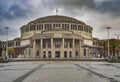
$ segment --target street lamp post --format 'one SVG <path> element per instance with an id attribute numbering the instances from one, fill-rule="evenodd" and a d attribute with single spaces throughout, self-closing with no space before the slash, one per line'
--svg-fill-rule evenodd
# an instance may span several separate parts
<path id="1" fill-rule="evenodd" d="M 6 33 L 6 49 L 5 60 L 8 61 L 8 57 L 7 59 L 8 55 L 8 31 L 9 27 L 5 27 Z"/>
<path id="2" fill-rule="evenodd" d="M 111 28 L 112 27 L 106 27 L 106 28 L 108 31 L 108 61 L 111 61 L 109 50 L 109 32 Z"/>
<path id="3" fill-rule="evenodd" d="M 120 34 L 115 34 L 117 37 L 117 46 L 118 52 L 117 56 L 119 56 L 119 52 L 120 54 L 119 49 L 119 38 Z"/>

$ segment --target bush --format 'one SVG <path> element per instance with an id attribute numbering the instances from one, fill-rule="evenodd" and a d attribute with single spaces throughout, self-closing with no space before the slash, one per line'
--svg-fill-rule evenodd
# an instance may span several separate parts
<path id="1" fill-rule="evenodd" d="M 120 58 L 116 56 L 113 57 L 113 62 L 118 63 L 119 62 L 120 64 Z"/>
<path id="2" fill-rule="evenodd" d="M 4 58 L 0 57 L 0 63 L 3 63 L 4 62 Z"/>
<path id="3" fill-rule="evenodd" d="M 14 48 L 10 48 L 9 47 L 8 52 L 9 57 L 11 54 L 11 56 L 14 55 L 15 51 L 14 52 Z"/>

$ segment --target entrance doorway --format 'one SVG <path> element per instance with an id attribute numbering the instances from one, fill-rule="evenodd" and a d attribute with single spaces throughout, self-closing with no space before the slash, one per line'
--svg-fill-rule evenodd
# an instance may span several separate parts
<path id="1" fill-rule="evenodd" d="M 66 59 L 67 55 L 67 51 L 64 52 L 64 56 Z"/>
<path id="2" fill-rule="evenodd" d="M 35 55 L 39 56 L 39 50 L 37 50 L 37 54 Z"/>
<path id="3" fill-rule="evenodd" d="M 72 55 L 72 51 L 69 52 L 69 56 L 71 59 Z"/>
<path id="4" fill-rule="evenodd" d="M 86 56 L 86 49 L 84 49 L 84 56 Z"/>
<path id="5" fill-rule="evenodd" d="M 48 57 L 51 58 L 51 51 L 48 51 Z"/>
<path id="6" fill-rule="evenodd" d="M 44 50 L 43 58 L 46 58 L 46 52 Z"/>
<path id="7" fill-rule="evenodd" d="M 78 51 L 75 51 L 75 57 L 78 57 Z"/>
<path id="8" fill-rule="evenodd" d="M 56 51 L 55 53 L 55 57 L 58 58 L 60 58 L 60 51 Z"/>

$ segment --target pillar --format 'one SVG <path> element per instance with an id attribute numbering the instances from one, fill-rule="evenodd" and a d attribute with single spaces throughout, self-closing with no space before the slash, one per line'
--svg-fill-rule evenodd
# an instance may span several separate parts
<path id="1" fill-rule="evenodd" d="M 72 53 L 72 57 L 75 57 L 75 39 L 73 39 L 73 41 L 72 46 L 73 44 Z"/>
<path id="2" fill-rule="evenodd" d="M 42 47 L 43 43 L 43 39 L 40 39 L 40 57 L 43 57 L 43 45 Z"/>
<path id="3" fill-rule="evenodd" d="M 61 52 L 60 55 L 61 53 L 61 58 L 64 58 L 64 38 L 62 38 L 62 47 Z"/>
<path id="4" fill-rule="evenodd" d="M 35 58 L 36 52 L 36 41 L 34 39 L 33 44 L 33 58 Z"/>
<path id="5" fill-rule="evenodd" d="M 79 53 L 79 54 L 80 59 L 83 55 L 82 46 L 82 42 L 83 41 L 79 40 L 79 50 L 80 48 Z"/>
<path id="6" fill-rule="evenodd" d="M 51 58 L 54 58 L 55 57 L 53 45 L 53 38 L 51 38 Z"/>

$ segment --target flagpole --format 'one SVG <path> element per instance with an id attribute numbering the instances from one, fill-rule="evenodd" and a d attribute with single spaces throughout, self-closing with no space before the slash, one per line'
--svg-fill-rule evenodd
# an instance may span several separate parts
<path id="1" fill-rule="evenodd" d="M 56 9 L 56 15 L 58 15 L 58 9 Z"/>

